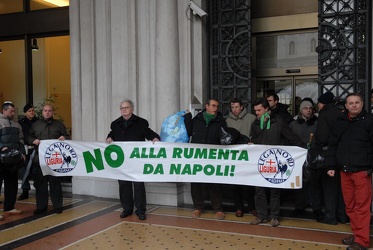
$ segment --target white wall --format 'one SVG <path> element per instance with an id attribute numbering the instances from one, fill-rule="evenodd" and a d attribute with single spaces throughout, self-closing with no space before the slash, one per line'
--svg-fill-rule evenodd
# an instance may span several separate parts
<path id="1" fill-rule="evenodd" d="M 169 115 L 177 111 L 187 109 L 193 100 L 198 103 L 204 103 L 207 71 L 202 60 L 204 55 L 203 44 L 205 33 L 205 24 L 200 20 L 189 20 L 186 15 L 189 0 L 108 0 L 102 1 L 80 0 L 71 0 L 70 5 L 70 20 L 71 56 L 72 120 L 73 139 L 84 141 L 104 141 L 109 131 L 111 121 L 119 117 L 119 104 L 125 97 L 134 100 L 136 114 L 148 120 L 151 128 L 159 134 L 162 121 Z M 191 203 L 189 189 L 177 183 L 147 183 L 148 203 L 176 205 L 185 202 Z M 118 198 L 117 182 L 112 180 L 73 177 L 73 193 Z M 195 2 L 201 5 L 201 0 Z"/>

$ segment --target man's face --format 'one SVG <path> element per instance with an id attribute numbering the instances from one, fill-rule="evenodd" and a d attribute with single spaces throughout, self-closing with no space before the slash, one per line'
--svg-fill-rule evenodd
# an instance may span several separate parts
<path id="1" fill-rule="evenodd" d="M 313 107 L 309 106 L 304 107 L 301 111 L 301 115 L 305 118 L 307 118 L 307 119 L 311 117 L 313 113 Z"/>
<path id="2" fill-rule="evenodd" d="M 43 107 L 42 114 L 42 115 L 44 119 L 48 119 L 52 118 L 54 114 L 54 110 L 53 110 L 52 106 L 46 105 Z"/>
<path id="3" fill-rule="evenodd" d="M 133 113 L 133 108 L 130 104 L 129 102 L 123 102 L 120 107 L 121 115 L 124 117 L 128 117 L 132 115 Z"/>
<path id="4" fill-rule="evenodd" d="M 27 119 L 32 120 L 35 116 L 35 111 L 34 107 L 32 107 L 26 111 L 25 114 L 26 118 L 29 118 Z"/>
<path id="5" fill-rule="evenodd" d="M 268 108 L 264 108 L 262 104 L 261 104 L 254 106 L 254 110 L 256 115 L 258 119 L 264 114 L 268 111 Z"/>
<path id="6" fill-rule="evenodd" d="M 268 98 L 267 96 L 267 100 L 269 103 L 269 105 L 271 109 L 275 108 L 278 102 L 277 100 L 275 101 L 273 96 L 269 96 Z"/>
<path id="7" fill-rule="evenodd" d="M 205 109 L 206 107 L 206 112 L 213 115 L 216 115 L 218 110 L 219 104 L 218 102 L 214 100 L 210 100 L 210 103 L 208 104 L 206 104 Z"/>
<path id="8" fill-rule="evenodd" d="M 234 116 L 238 116 L 241 112 L 243 110 L 243 106 L 239 106 L 241 105 L 237 102 L 235 103 L 231 103 L 231 111 Z"/>
<path id="9" fill-rule="evenodd" d="M 6 109 L 3 109 L 3 115 L 7 116 L 8 119 L 13 119 L 15 112 L 15 108 L 11 106 L 9 106 L 8 109 L 4 110 Z"/>
<path id="10" fill-rule="evenodd" d="M 359 96 L 350 96 L 346 99 L 346 103 L 345 106 L 349 112 L 352 117 L 354 117 L 358 115 L 362 111 L 363 107 L 363 102 Z"/>

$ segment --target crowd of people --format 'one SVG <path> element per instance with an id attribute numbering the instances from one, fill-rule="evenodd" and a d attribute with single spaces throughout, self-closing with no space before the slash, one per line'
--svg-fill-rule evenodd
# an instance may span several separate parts
<path id="1" fill-rule="evenodd" d="M 254 114 L 250 113 L 241 100 L 236 98 L 231 101 L 229 114 L 226 119 L 219 111 L 219 100 L 212 98 L 207 101 L 203 110 L 194 116 L 188 111 L 184 116 L 184 122 L 191 143 L 221 145 L 221 129 L 233 128 L 246 138 L 241 143 L 271 145 L 291 145 L 308 149 L 317 148 L 325 153 L 325 159 L 321 167 L 309 169 L 309 176 L 302 188 L 294 191 L 295 202 L 293 216 L 302 216 L 307 206 L 311 207 L 317 222 L 334 225 L 350 221 L 353 234 L 342 240 L 343 244 L 349 245 L 347 249 L 366 249 L 369 245 L 369 230 L 371 213 L 373 142 L 373 116 L 363 108 L 363 97 L 356 93 L 348 93 L 344 105 L 338 105 L 332 92 L 326 92 L 319 97 L 316 106 L 311 98 L 304 98 L 300 104 L 295 117 L 290 114 L 287 105 L 280 103 L 279 96 L 273 92 L 252 102 Z M 15 110 L 13 102 L 4 102 L 0 116 L 0 153 L 13 148 L 20 152 L 20 161 L 14 166 L 1 166 L 0 177 L 0 189 L 4 181 L 4 208 L 0 220 L 5 216 L 22 214 L 15 206 L 18 189 L 18 169 L 22 180 L 20 200 L 28 199 L 30 187 L 29 179 L 33 177 L 36 193 L 36 209 L 33 214 L 41 214 L 47 211 L 49 195 L 56 213 L 63 213 L 61 177 L 43 176 L 38 159 L 38 146 L 41 140 L 48 139 L 66 140 L 70 138 L 65 126 L 62 122 L 53 118 L 54 106 L 47 104 L 43 106 L 41 119 L 35 119 L 35 110 L 32 104 L 26 104 L 23 109 L 25 115 L 18 123 L 14 118 Z M 273 188 L 233 185 L 233 198 L 237 217 L 244 217 L 245 203 L 249 206 L 247 210 L 256 218 L 248 223 L 255 225 L 268 222 L 274 227 L 280 226 L 281 189 Z M 150 128 L 147 120 L 134 114 L 134 103 L 127 99 L 120 103 L 121 116 L 112 122 L 105 142 L 122 141 L 149 141 L 154 144 L 161 140 L 160 136 Z M 119 197 L 123 210 L 119 218 L 130 216 L 134 211 L 140 220 L 146 220 L 146 194 L 144 182 L 119 180 Z M 192 218 L 200 218 L 205 210 L 205 198 L 204 191 L 208 194 L 216 219 L 221 220 L 225 218 L 221 185 L 217 183 L 191 183 L 191 194 L 194 208 Z"/>

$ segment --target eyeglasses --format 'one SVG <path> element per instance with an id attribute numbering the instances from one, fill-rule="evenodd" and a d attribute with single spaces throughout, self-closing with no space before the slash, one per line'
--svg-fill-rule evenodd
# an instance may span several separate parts
<path id="1" fill-rule="evenodd" d="M 133 108 L 131 107 L 120 107 L 120 110 L 127 110 Z"/>

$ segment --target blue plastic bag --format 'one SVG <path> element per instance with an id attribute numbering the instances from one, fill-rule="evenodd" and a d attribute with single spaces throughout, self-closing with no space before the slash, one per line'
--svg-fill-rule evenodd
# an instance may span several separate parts
<path id="1" fill-rule="evenodd" d="M 185 111 L 180 111 L 167 117 L 163 122 L 161 128 L 161 134 L 160 132 L 161 141 L 168 142 L 180 142 L 185 143 L 189 142 L 190 139 L 185 126 L 184 122 L 184 118 L 183 115 L 187 112 Z"/>

